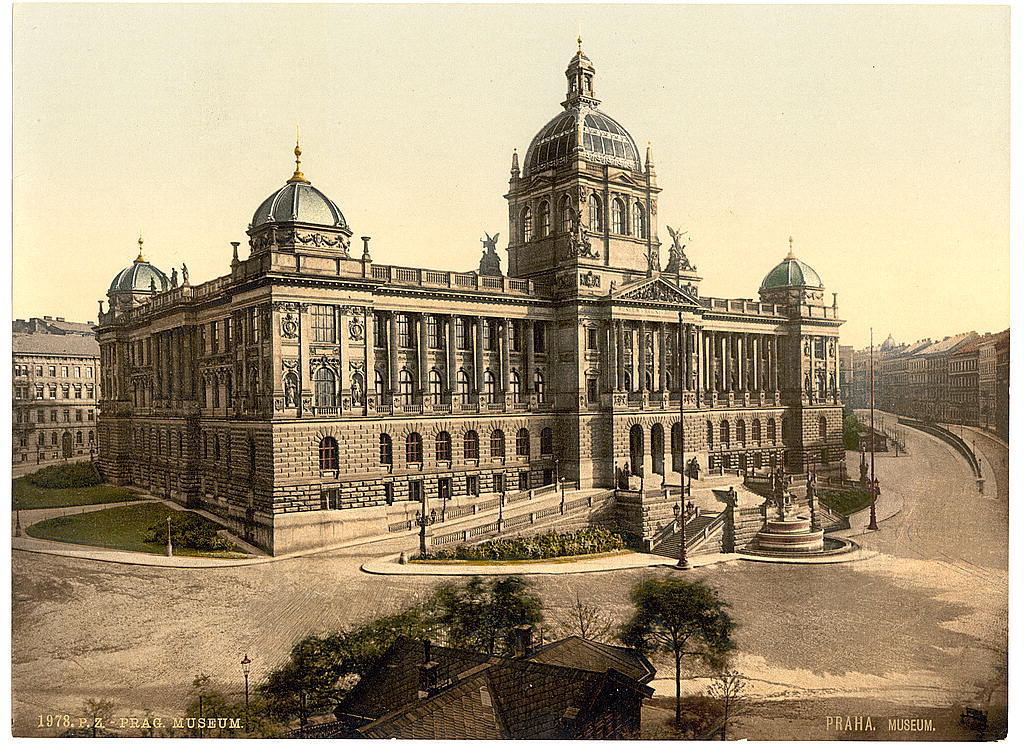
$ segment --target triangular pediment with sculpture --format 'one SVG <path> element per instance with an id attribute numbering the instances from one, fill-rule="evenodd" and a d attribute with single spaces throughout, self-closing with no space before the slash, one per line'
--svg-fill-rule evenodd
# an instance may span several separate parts
<path id="1" fill-rule="evenodd" d="M 610 292 L 609 298 L 614 301 L 629 301 L 676 304 L 694 308 L 703 308 L 697 297 L 697 289 L 693 286 L 682 287 L 670 282 L 659 275 L 638 280 L 629 283 Z"/>

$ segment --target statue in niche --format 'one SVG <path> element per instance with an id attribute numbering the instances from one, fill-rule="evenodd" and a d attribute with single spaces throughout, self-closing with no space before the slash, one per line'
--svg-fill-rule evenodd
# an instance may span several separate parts
<path id="1" fill-rule="evenodd" d="M 285 407 L 296 407 L 298 403 L 297 400 L 297 378 L 294 373 L 290 373 L 285 376 Z"/>
<path id="2" fill-rule="evenodd" d="M 493 237 L 486 232 L 484 232 L 485 238 L 480 240 L 483 247 L 482 255 L 479 266 L 479 274 L 482 276 L 502 276 L 501 262 L 496 250 L 497 243 L 500 233 L 496 233 Z"/>
<path id="3" fill-rule="evenodd" d="M 352 376 L 352 382 L 350 390 L 352 405 L 361 406 L 364 404 L 365 394 L 363 379 L 362 375 L 358 373 L 354 373 Z"/>
<path id="4" fill-rule="evenodd" d="M 571 231 L 569 239 L 571 252 L 569 257 L 599 258 L 599 253 L 592 248 L 587 231 L 582 222 L 580 212 L 573 212 L 571 222 Z"/>

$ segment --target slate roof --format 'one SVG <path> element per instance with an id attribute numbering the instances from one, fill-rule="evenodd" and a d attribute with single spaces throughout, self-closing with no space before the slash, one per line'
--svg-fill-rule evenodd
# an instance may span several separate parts
<path id="1" fill-rule="evenodd" d="M 16 354 L 31 354 L 60 355 L 64 354 L 99 357 L 98 343 L 94 335 L 84 335 L 70 334 L 66 335 L 50 334 L 12 334 L 12 352 Z"/>
<path id="2" fill-rule="evenodd" d="M 940 341 L 933 344 L 916 354 L 923 356 L 928 356 L 946 353 L 972 340 L 978 336 L 974 331 L 947 337 Z"/>
<path id="3" fill-rule="evenodd" d="M 419 698 L 419 666 L 423 659 L 422 643 L 405 639 L 396 641 L 377 665 L 357 685 L 338 711 L 351 717 L 374 720 L 361 726 L 360 733 L 368 738 L 524 739 L 567 738 L 579 719 L 585 719 L 591 706 L 608 691 L 625 691 L 638 698 L 654 694 L 644 682 L 654 675 L 650 664 L 631 651 L 574 637 L 547 646 L 525 658 L 502 658 L 431 645 L 430 659 L 437 664 L 438 692 L 426 698 Z M 586 666 L 566 665 L 578 660 Z"/>

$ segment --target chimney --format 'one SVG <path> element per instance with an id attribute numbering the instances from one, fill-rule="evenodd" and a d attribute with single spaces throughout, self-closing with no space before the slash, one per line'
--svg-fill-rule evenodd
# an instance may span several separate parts
<path id="1" fill-rule="evenodd" d="M 423 649 L 422 662 L 418 665 L 419 677 L 419 686 L 418 697 L 421 699 L 427 698 L 436 692 L 438 688 L 438 663 L 431 660 L 431 644 L 429 640 L 423 640 L 422 645 Z"/>
<path id="2" fill-rule="evenodd" d="M 533 626 L 529 624 L 522 624 L 515 627 L 516 647 L 515 657 L 520 658 L 524 658 L 528 655 L 532 648 L 533 630 Z"/>

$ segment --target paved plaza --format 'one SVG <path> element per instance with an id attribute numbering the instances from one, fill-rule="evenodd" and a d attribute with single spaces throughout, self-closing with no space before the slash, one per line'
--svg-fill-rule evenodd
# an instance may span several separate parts
<path id="1" fill-rule="evenodd" d="M 829 567 L 731 560 L 675 576 L 696 578 L 718 587 L 737 620 L 738 669 L 752 679 L 750 690 L 760 700 L 736 729 L 750 738 L 886 738 L 887 734 L 853 734 L 826 728 L 826 716 L 874 715 L 876 724 L 889 716 L 934 717 L 937 731 L 912 738 L 965 738 L 953 721 L 962 704 L 987 708 L 995 721 L 1005 703 L 1007 625 L 1007 487 L 1005 475 L 979 496 L 965 462 L 946 445 L 928 435 L 908 429 L 910 457 L 879 457 L 876 466 L 885 500 L 901 499 L 877 532 L 849 531 L 868 555 Z M 21 551 L 13 552 L 13 709 L 15 734 L 33 734 L 37 713 L 77 712 L 86 697 L 111 699 L 117 714 L 180 714 L 188 686 L 195 673 L 207 673 L 227 692 L 242 691 L 239 659 L 248 652 L 257 678 L 280 663 L 298 638 L 397 610 L 446 578 L 379 576 L 359 571 L 362 563 L 390 552 L 386 543 L 247 567 L 208 569 L 172 569 L 124 565 Z M 672 571 L 651 569 L 533 576 L 547 607 L 555 606 L 576 589 L 626 617 L 628 589 L 641 577 Z M 1006 467 L 1005 447 L 980 438 L 976 446 L 995 473 Z M 672 693 L 668 670 L 661 669 L 654 685 L 659 694 Z"/>

